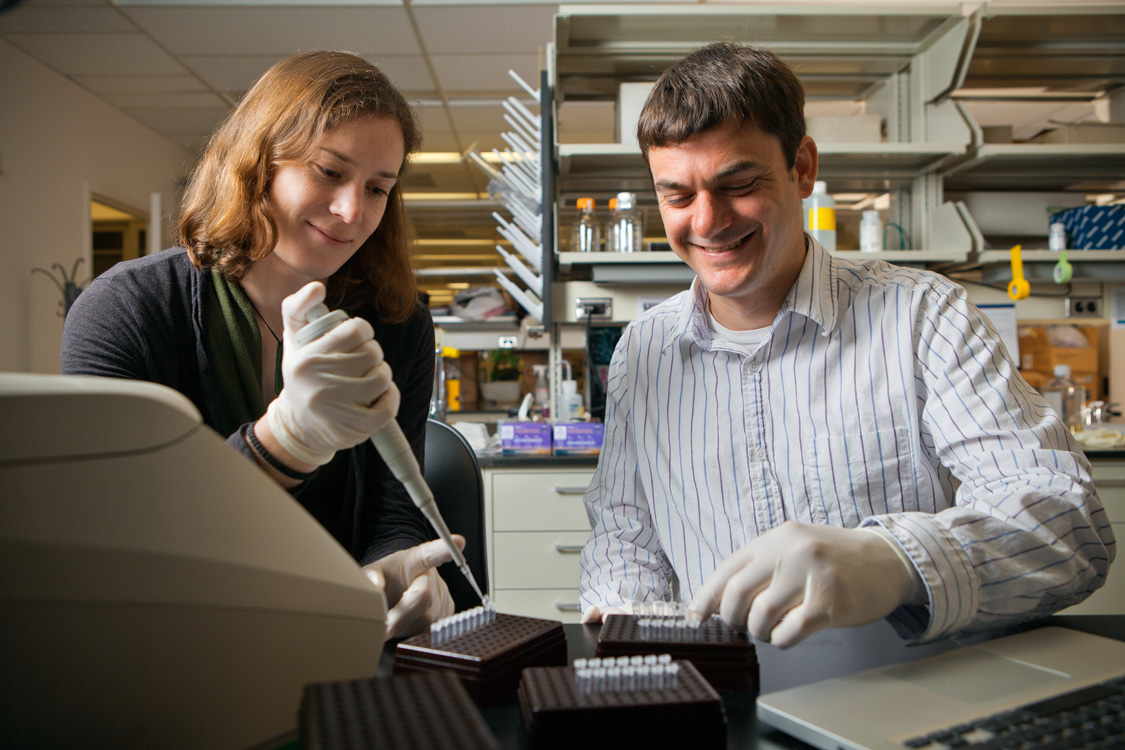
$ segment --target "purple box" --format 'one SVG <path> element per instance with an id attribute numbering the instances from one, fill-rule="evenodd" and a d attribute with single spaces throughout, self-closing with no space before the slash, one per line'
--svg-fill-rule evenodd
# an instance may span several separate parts
<path id="1" fill-rule="evenodd" d="M 599 422 L 559 422 L 554 425 L 554 449 L 555 455 L 598 455 L 602 446 L 604 431 L 604 424 Z"/>
<path id="2" fill-rule="evenodd" d="M 544 422 L 532 422 L 514 421 L 500 423 L 499 430 L 503 455 L 550 455 L 552 450 L 551 431 L 551 425 Z"/>

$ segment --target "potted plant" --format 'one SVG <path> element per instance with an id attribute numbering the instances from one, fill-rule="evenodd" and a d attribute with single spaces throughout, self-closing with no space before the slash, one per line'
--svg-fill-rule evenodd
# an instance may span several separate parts
<path id="1" fill-rule="evenodd" d="M 521 359 L 515 351 L 507 349 L 499 349 L 486 352 L 482 358 L 482 371 L 480 387 L 481 393 L 485 400 L 497 405 L 512 405 L 518 403 L 521 395 L 522 364 Z"/>

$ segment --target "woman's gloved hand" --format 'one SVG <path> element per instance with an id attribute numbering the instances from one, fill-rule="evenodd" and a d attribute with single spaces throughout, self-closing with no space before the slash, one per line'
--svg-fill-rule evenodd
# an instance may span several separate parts
<path id="1" fill-rule="evenodd" d="M 283 301 L 284 341 L 282 368 L 284 388 L 266 411 L 270 430 L 282 447 L 298 460 L 318 466 L 328 463 L 336 451 L 352 447 L 365 440 L 395 418 L 400 404 L 400 395 L 380 346 L 374 339 L 372 325 L 360 318 L 348 319 L 319 338 L 299 346 L 295 340 L 295 333 L 306 325 L 308 311 L 325 300 L 325 287 L 319 282 L 312 282 Z"/>
<path id="2" fill-rule="evenodd" d="M 894 541 L 873 528 L 843 528 L 787 522 L 740 548 L 719 566 L 689 605 L 689 616 L 705 618 L 718 611 L 727 626 L 748 632 L 754 637 L 785 649 L 823 628 L 867 625 L 884 617 L 915 596 L 916 586 L 914 567 L 897 550 Z"/>
<path id="3" fill-rule="evenodd" d="M 439 539 L 391 554 L 362 568 L 370 580 L 384 591 L 390 608 L 387 619 L 387 638 L 402 637 L 422 632 L 434 621 L 453 614 L 454 604 L 448 588 L 437 570 L 438 566 L 452 560 L 452 554 L 443 541 Z M 464 549 L 465 538 L 455 533 L 452 537 L 459 548 Z"/>

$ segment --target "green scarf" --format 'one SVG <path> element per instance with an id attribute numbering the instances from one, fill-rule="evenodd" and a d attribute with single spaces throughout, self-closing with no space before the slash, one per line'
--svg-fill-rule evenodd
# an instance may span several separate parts
<path id="1" fill-rule="evenodd" d="M 243 423 L 256 421 L 266 410 L 266 402 L 262 392 L 262 342 L 254 308 L 240 286 L 219 273 L 212 272 L 213 294 L 205 296 L 206 347 L 224 408 L 219 418 L 228 422 L 215 426 L 221 435 L 233 434 Z M 279 341 L 275 366 L 275 387 L 278 393 L 283 386 L 281 370 L 282 347 Z"/>

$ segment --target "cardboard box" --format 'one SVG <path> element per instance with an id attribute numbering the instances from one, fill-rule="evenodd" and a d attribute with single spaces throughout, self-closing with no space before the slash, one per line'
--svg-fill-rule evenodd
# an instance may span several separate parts
<path id="1" fill-rule="evenodd" d="M 601 449 L 604 433 L 604 424 L 599 422 L 559 422 L 554 425 L 553 432 L 554 454 L 558 456 L 569 455 L 598 455 Z"/>
<path id="2" fill-rule="evenodd" d="M 1091 344 L 1081 347 L 1060 347 L 1051 345 L 1046 330 L 1043 326 L 1027 326 L 1020 329 L 1019 343 L 1020 355 L 1020 369 L 1037 371 L 1053 375 L 1054 367 L 1061 364 L 1069 365 L 1072 372 L 1099 373 L 1099 352 L 1096 343 L 1096 334 L 1087 329 L 1079 328 Z"/>
<path id="3" fill-rule="evenodd" d="M 878 143 L 882 141 L 882 119 L 876 115 L 852 115 L 846 116 L 823 115 L 807 117 L 807 132 L 817 144 L 832 143 Z"/>
<path id="4" fill-rule="evenodd" d="M 545 422 L 514 421 L 499 423 L 499 433 L 501 437 L 501 447 L 503 455 L 550 455 L 552 450 L 551 425 Z"/>
<path id="5" fill-rule="evenodd" d="M 1051 130 L 1042 132 L 1031 138 L 1029 142 L 1055 144 L 1118 144 L 1125 143 L 1125 124 L 1115 123 L 1090 122 L 1061 125 Z"/>

